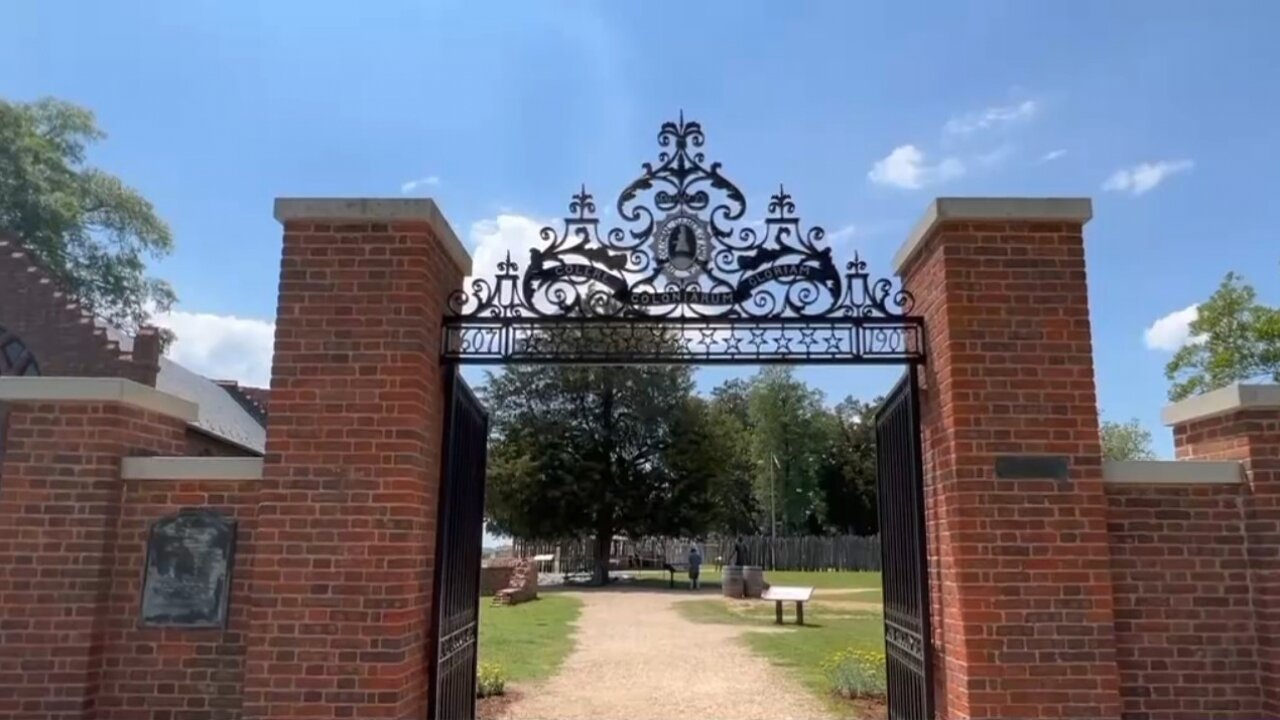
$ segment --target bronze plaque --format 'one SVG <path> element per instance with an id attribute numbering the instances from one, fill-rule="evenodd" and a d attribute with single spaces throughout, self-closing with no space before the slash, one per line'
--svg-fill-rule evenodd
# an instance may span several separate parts
<path id="1" fill-rule="evenodd" d="M 209 510 L 185 509 L 175 515 L 162 518 L 152 525 L 148 541 L 141 605 L 141 625 L 151 627 L 225 628 L 235 539 L 235 521 Z"/>
<path id="2" fill-rule="evenodd" d="M 995 471 L 997 479 L 1051 479 L 1063 482 L 1069 480 L 1069 465 L 1068 458 L 1064 456 L 1055 456 L 1008 455 L 995 457 Z"/>

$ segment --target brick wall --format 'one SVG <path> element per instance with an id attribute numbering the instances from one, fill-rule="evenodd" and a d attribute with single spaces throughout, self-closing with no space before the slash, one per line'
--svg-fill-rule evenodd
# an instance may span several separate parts
<path id="1" fill-rule="evenodd" d="M 495 560 L 483 565 L 480 571 L 480 596 L 493 596 L 500 590 L 509 587 L 517 563 L 515 559 L 509 560 Z"/>
<path id="2" fill-rule="evenodd" d="M 1254 616 L 1258 631 L 1258 652 L 1264 711 L 1280 718 L 1280 408 L 1245 408 L 1211 417 L 1179 423 L 1174 426 L 1175 451 L 1179 459 L 1232 459 L 1240 461 L 1245 471 L 1246 483 L 1242 505 L 1248 536 L 1247 553 L 1251 569 Z"/>
<path id="3" fill-rule="evenodd" d="M 955 218 L 936 221 L 900 271 L 926 322 L 929 361 L 924 368 L 922 410 L 930 549 L 936 559 L 933 608 L 938 611 L 935 637 L 943 646 L 938 668 L 942 706 L 948 716 L 979 718 L 1090 718 L 1118 716 L 1120 707 L 1100 448 L 1081 222 L 1043 222 L 1035 220 L 968 221 Z M 994 461 L 1000 455 L 1055 455 L 1067 458 L 1070 481 L 995 479 Z"/>
<path id="4" fill-rule="evenodd" d="M 119 377 L 155 387 L 161 352 L 159 337 L 155 328 L 145 327 L 136 332 L 129 352 L 123 351 L 103 324 L 72 298 L 60 290 L 56 282 L 12 239 L 0 234 L 0 344 L 9 336 L 18 338 L 36 360 L 42 377 Z M 188 455 L 238 456 L 255 454 L 197 431 L 189 433 Z M 266 390 L 239 386 L 234 381 L 221 384 L 257 418 L 265 422 Z M 0 374 L 4 374 L 4 363 L 0 361 Z"/>
<path id="5" fill-rule="evenodd" d="M 1127 720 L 1204 720 L 1208 718 L 1249 720 L 1262 717 L 1257 635 L 1252 600 L 1244 505 L 1248 489 L 1242 485 L 1124 485 L 1107 485 L 1109 543 L 1115 607 L 1117 656 L 1124 716 Z"/>
<path id="6" fill-rule="evenodd" d="M 1173 431 L 1176 458 L 1187 460 L 1246 460 L 1250 457 L 1251 433 L 1245 424 L 1261 424 L 1274 417 L 1274 411 L 1254 410 L 1221 415 L 1175 425 Z"/>
<path id="7" fill-rule="evenodd" d="M 944 419 L 944 410 L 951 389 L 952 377 L 941 364 L 947 359 L 932 356 L 932 348 L 949 346 L 950 337 L 944 293 L 934 292 L 917 293 L 914 312 L 925 319 L 926 349 L 931 355 L 929 363 L 919 369 L 921 394 L 920 403 L 925 492 L 926 538 L 928 549 L 933 640 L 935 655 L 935 695 L 939 717 L 947 717 L 950 709 L 968 707 L 968 688 L 962 683 L 951 683 L 949 679 L 963 676 L 965 666 L 949 650 L 948 637 L 956 637 L 956 628 L 961 624 L 956 565 L 942 560 L 951 556 L 953 549 L 947 521 L 945 489 L 955 482 L 952 433 Z M 945 267 L 941 254 L 928 254 L 913 265 L 909 279 L 912 287 L 933 288 L 942 286 Z"/>
<path id="8" fill-rule="evenodd" d="M 19 337 L 36 359 L 43 376 L 121 377 L 154 387 L 161 349 L 153 329 L 146 330 L 135 343 L 132 354 L 123 352 L 87 310 L 59 289 L 57 283 L 24 252 L 16 240 L 0 234 L 0 327 Z"/>
<path id="9" fill-rule="evenodd" d="M 444 383 L 439 363 L 440 320 L 447 294 L 461 285 L 461 271 L 448 257 L 428 222 L 315 221 L 286 219 L 266 456 L 252 554 L 253 613 L 248 638 L 244 709 L 246 718 L 424 717 L 435 540 Z"/>
<path id="10" fill-rule="evenodd" d="M 9 404 L 7 447 L 0 476 L 0 651 L 0 718 L 43 720 L 92 717 L 99 696 L 105 635 L 103 608 L 110 593 L 111 557 L 117 543 L 117 524 L 121 511 L 120 458 L 133 455 L 181 454 L 186 424 L 174 418 L 112 402 L 13 402 Z"/>
<path id="11" fill-rule="evenodd" d="M 227 629 L 162 629 L 138 627 L 141 585 L 148 533 L 152 522 L 185 508 L 206 508 L 237 520 L 237 548 L 244 548 L 252 539 L 258 487 L 257 480 L 124 480 L 123 500 L 115 549 L 110 591 L 105 608 L 103 667 L 97 715 L 98 720 L 146 720 L 162 717 L 184 720 L 235 720 L 241 716 L 246 634 L 249 618 L 248 558 L 240 553 L 234 557 Z"/>
<path id="12" fill-rule="evenodd" d="M 8 428 L 8 404 L 4 402 L 0 402 L 0 483 L 3 483 L 3 471 L 5 452 L 7 445 L 6 441 Z"/>

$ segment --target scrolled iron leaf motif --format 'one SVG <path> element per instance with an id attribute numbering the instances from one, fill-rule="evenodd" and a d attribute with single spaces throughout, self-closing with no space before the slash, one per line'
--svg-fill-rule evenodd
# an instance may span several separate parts
<path id="1" fill-rule="evenodd" d="M 445 322 L 445 359 L 478 361 L 559 359 L 565 348 L 535 341 L 536 332 L 549 333 L 547 322 L 588 320 L 667 321 L 675 333 L 708 330 L 714 342 L 676 342 L 669 355 L 694 361 L 782 360 L 798 352 L 802 359 L 832 362 L 874 356 L 913 360 L 922 359 L 920 319 L 911 315 L 914 298 L 889 278 L 872 278 L 858 255 L 840 271 L 821 227 L 803 227 L 794 198 L 781 186 L 771 195 L 762 228 L 735 226 L 748 212 L 744 194 L 702 150 L 706 140 L 701 124 L 681 118 L 663 124 L 658 133 L 658 161 L 642 164 L 642 173 L 619 193 L 615 209 L 622 226 L 601 230 L 595 198 L 584 186 L 572 196 L 561 228 L 544 227 L 523 268 L 508 253 L 493 278 L 477 278 L 448 298 Z M 816 324 L 828 351 L 788 333 L 806 321 L 837 320 L 880 331 L 865 343 L 836 341 L 841 330 Z M 774 350 L 742 353 L 742 340 L 748 337 L 734 325 L 774 321 L 795 326 L 779 326 Z M 475 341 L 475 325 L 486 323 L 499 347 L 496 354 Z M 622 359 L 637 351 L 602 341 L 600 357 Z M 580 338 L 570 345 L 587 352 L 591 343 Z"/>

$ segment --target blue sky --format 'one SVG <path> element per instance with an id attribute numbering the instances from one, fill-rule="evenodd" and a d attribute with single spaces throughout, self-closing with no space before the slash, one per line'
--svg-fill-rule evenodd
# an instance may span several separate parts
<path id="1" fill-rule="evenodd" d="M 1280 209 L 1274 201 L 1280 155 L 1280 50 L 1274 41 L 1280 6 L 1266 3 L 1125 2 L 842 3 L 310 2 L 72 2 L 6 3 L 0 13 L 0 95 L 16 101 L 52 94 L 93 108 L 109 137 L 91 159 L 139 188 L 173 226 L 179 249 L 155 269 L 178 288 L 182 311 L 168 320 L 185 334 L 178 357 L 206 373 L 262 381 L 269 347 L 281 235 L 270 210 L 274 196 L 433 196 L 464 240 L 496 249 L 524 242 L 536 222 L 562 214 L 569 195 L 584 180 L 606 204 L 653 154 L 656 127 L 682 109 L 708 130 L 708 150 L 746 192 L 756 218 L 769 191 L 783 180 L 808 221 L 838 234 L 837 255 L 860 251 L 882 274 L 891 272 L 889 259 L 932 197 L 939 195 L 1086 195 L 1095 198 L 1095 218 L 1086 229 L 1100 401 L 1106 418 L 1141 418 L 1166 453 L 1171 444 L 1157 417 L 1167 389 L 1161 370 L 1170 353 L 1149 344 L 1177 345 L 1181 314 L 1145 334 L 1155 322 L 1208 296 L 1227 270 L 1242 270 L 1272 303 L 1280 292 Z M 834 398 L 887 391 L 896 370 L 806 369 L 804 373 Z M 731 372 L 704 372 L 704 386 Z"/>

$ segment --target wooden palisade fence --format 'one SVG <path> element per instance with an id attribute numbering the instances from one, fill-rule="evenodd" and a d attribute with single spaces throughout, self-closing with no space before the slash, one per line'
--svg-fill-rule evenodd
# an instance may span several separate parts
<path id="1" fill-rule="evenodd" d="M 743 536 L 742 540 L 750 564 L 777 570 L 842 571 L 877 571 L 881 569 L 879 536 L 799 536 L 793 537 Z M 671 538 L 631 538 L 614 538 L 610 564 L 616 569 L 660 569 L 664 563 L 684 563 L 690 547 L 696 544 L 702 554 L 705 567 L 713 567 L 730 563 L 736 538 L 730 537 L 695 540 Z M 589 570 L 594 564 L 593 542 L 589 539 L 569 539 L 557 541 L 526 541 L 517 539 L 513 543 L 513 552 L 518 557 L 531 558 L 538 555 L 550 555 L 557 558 L 555 571 L 569 573 Z"/>

